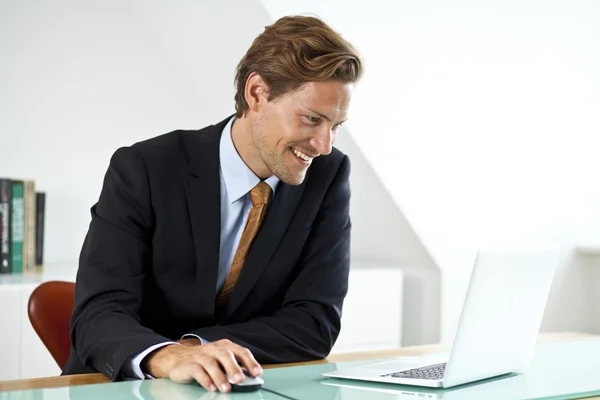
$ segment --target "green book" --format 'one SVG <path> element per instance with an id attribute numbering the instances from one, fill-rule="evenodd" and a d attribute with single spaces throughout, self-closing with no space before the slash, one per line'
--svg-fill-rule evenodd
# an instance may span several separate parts
<path id="1" fill-rule="evenodd" d="M 12 273 L 23 273 L 23 239 L 24 217 L 23 190 L 23 181 L 13 181 L 12 184 L 12 258 Z"/>

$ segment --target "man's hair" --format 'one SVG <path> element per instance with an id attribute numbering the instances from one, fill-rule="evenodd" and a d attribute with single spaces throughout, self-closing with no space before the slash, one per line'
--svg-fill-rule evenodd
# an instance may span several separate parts
<path id="1" fill-rule="evenodd" d="M 268 85 L 269 102 L 290 91 L 296 90 L 305 83 L 330 80 L 337 80 L 347 83 L 356 83 L 361 77 L 363 68 L 360 56 L 350 43 L 320 19 L 308 16 L 286 16 L 269 25 L 254 41 L 237 66 L 235 82 L 236 88 L 235 101 L 236 117 L 242 117 L 249 109 L 245 96 L 245 85 L 250 74 L 255 71 Z"/>

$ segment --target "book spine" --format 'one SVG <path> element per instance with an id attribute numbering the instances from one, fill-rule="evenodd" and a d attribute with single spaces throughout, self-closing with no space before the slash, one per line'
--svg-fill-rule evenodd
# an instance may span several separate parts
<path id="1" fill-rule="evenodd" d="M 10 205 L 12 196 L 11 195 L 11 191 L 12 187 L 10 179 L 0 179 L 0 273 L 10 273 L 12 269 L 11 266 L 12 262 L 11 255 L 11 226 L 10 222 L 11 218 L 11 209 Z"/>
<path id="2" fill-rule="evenodd" d="M 23 248 L 24 224 L 23 181 L 12 181 L 12 218 L 11 222 L 12 232 L 12 273 L 23 273 Z"/>
<path id="3" fill-rule="evenodd" d="M 25 215 L 24 238 L 23 272 L 36 272 L 35 259 L 35 227 L 36 223 L 35 208 L 35 182 L 32 180 L 26 180 L 24 183 L 24 207 Z"/>
<path id="4" fill-rule="evenodd" d="M 43 255 L 44 233 L 45 210 L 45 206 L 46 194 L 43 192 L 36 192 L 36 245 L 35 256 L 36 266 L 40 269 L 43 265 Z"/>

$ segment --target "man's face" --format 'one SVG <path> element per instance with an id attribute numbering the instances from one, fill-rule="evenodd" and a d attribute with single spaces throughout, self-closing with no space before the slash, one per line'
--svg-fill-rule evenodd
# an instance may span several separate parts
<path id="1" fill-rule="evenodd" d="M 310 82 L 295 91 L 285 94 L 274 101 L 264 104 L 253 122 L 253 142 L 262 160 L 270 171 L 282 181 L 291 185 L 298 185 L 303 182 L 308 168 L 315 157 L 331 154 L 338 127 L 347 119 L 353 84 L 336 81 Z"/>

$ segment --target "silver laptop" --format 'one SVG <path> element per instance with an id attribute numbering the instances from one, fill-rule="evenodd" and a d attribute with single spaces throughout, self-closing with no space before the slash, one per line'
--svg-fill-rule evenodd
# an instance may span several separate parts
<path id="1" fill-rule="evenodd" d="M 562 259 L 560 251 L 528 252 L 479 252 L 473 269 L 454 342 L 450 353 L 415 357 L 405 357 L 360 367 L 340 369 L 322 374 L 328 377 L 429 387 L 451 387 L 511 373 L 524 372 L 532 357 L 556 267 Z"/>
<path id="2" fill-rule="evenodd" d="M 486 384 L 482 385 L 478 382 L 449 389 L 440 390 L 435 388 L 430 388 L 413 386 L 391 385 L 383 383 L 361 382 L 354 380 L 329 379 L 321 382 L 321 384 L 338 388 L 336 399 L 366 399 L 375 398 L 380 394 L 393 395 L 394 400 L 480 400 L 502 400 L 523 398 L 523 393 L 527 393 L 530 389 L 526 374 L 512 374 L 486 380 Z M 384 398 L 393 398 L 387 396 Z"/>

